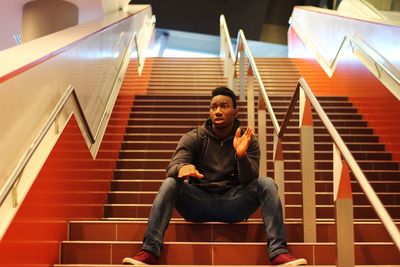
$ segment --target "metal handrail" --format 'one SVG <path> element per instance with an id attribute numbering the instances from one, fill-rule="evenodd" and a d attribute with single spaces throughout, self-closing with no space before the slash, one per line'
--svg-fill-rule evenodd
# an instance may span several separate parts
<path id="1" fill-rule="evenodd" d="M 85 133 L 89 139 L 89 147 L 95 143 L 96 139 L 90 128 L 76 93 L 72 85 L 70 85 L 53 110 L 49 118 L 30 146 L 25 152 L 11 173 L 5 185 L 1 188 L 0 197 L 0 205 L 2 205 L 18 181 L 24 169 L 32 157 L 47 133 L 63 109 L 68 100 L 72 97 L 75 105 L 77 106 L 78 116 L 81 120 Z M 138 58 L 138 72 L 140 75 L 143 68 L 145 58 L 144 56 L 144 52 L 150 41 L 152 30 L 153 32 L 155 21 L 155 16 L 153 15 L 151 19 L 150 30 L 146 31 L 146 37 L 143 48 L 139 46 L 135 32 L 132 33 L 130 44 L 133 43 L 136 47 Z M 128 48 L 126 52 L 130 51 Z"/>
<path id="2" fill-rule="evenodd" d="M 303 30 L 292 16 L 289 21 L 290 25 L 292 25 L 298 34 L 306 37 L 305 39 L 311 40 L 311 42 L 307 42 L 307 44 L 316 55 L 316 60 L 323 60 L 320 63 L 323 68 L 327 73 L 331 77 L 335 71 L 339 56 L 343 53 L 346 42 L 353 48 L 353 51 L 358 50 L 364 55 L 369 58 L 371 62 L 375 65 L 377 71 L 380 73 L 380 70 L 384 71 L 388 77 L 390 77 L 397 85 L 400 89 L 400 72 L 397 67 L 390 63 L 391 62 L 378 52 L 371 47 L 364 41 L 360 37 L 347 34 L 344 36 L 338 49 L 335 55 L 332 60 L 329 60 L 321 53 L 318 51 L 323 51 L 317 44 L 311 34 L 308 34 L 304 29 Z M 400 100 L 400 91 L 389 88 L 389 90 L 396 98 Z"/>
<path id="3" fill-rule="evenodd" d="M 137 59 L 138 67 L 138 71 L 139 77 L 142 73 L 146 57 L 145 56 L 145 51 L 148 46 L 150 42 L 155 25 L 156 21 L 156 19 L 155 15 L 152 15 L 151 19 L 145 22 L 150 24 L 146 26 L 144 30 L 144 38 L 143 36 L 144 42 L 143 40 L 144 45 L 139 47 L 138 42 L 138 38 L 135 34 L 135 44 L 137 48 L 137 53 L 138 61 Z"/>
<path id="4" fill-rule="evenodd" d="M 235 61 L 235 52 L 234 52 L 232 44 L 230 35 L 224 15 L 221 15 L 220 18 L 220 26 L 225 36 L 225 38 L 224 40 L 228 47 L 229 55 L 227 56 L 231 59 L 232 63 Z"/>
<path id="5" fill-rule="evenodd" d="M 253 72 L 259 86 L 259 90 L 261 94 L 271 118 L 275 130 L 278 134 L 280 131 L 280 127 L 273 110 L 272 106 L 261 78 L 261 76 L 258 69 L 251 51 L 249 47 L 243 31 L 239 30 L 238 36 L 238 40 L 236 52 L 236 57 L 235 62 L 237 61 L 239 53 L 238 49 L 242 45 L 249 62 L 249 64 Z"/>
<path id="6" fill-rule="evenodd" d="M 355 177 L 361 186 L 368 199 L 392 238 L 398 249 L 400 250 L 400 232 L 380 200 L 371 186 L 366 177 L 338 132 L 330 120 L 318 101 L 310 88 L 304 79 L 305 78 L 300 78 L 299 81 L 300 88 L 304 91 L 318 115 L 323 123 L 327 129 L 334 142 L 339 149 L 343 157 L 344 157 Z"/>
<path id="7" fill-rule="evenodd" d="M 364 41 L 359 37 L 355 36 L 356 37 L 351 37 L 350 35 L 346 35 L 346 39 L 353 45 L 358 47 L 360 51 L 361 51 L 373 61 L 378 66 L 387 73 L 387 75 L 391 77 L 397 84 L 400 84 L 400 72 L 396 66 L 395 66 L 388 60 L 377 51 L 370 46 Z"/>
<path id="8" fill-rule="evenodd" d="M 254 58 L 251 51 L 249 47 L 243 31 L 239 29 L 235 51 L 232 49 L 230 37 L 226 22 L 224 15 L 220 15 L 220 21 L 222 30 L 225 35 L 225 39 L 223 41 L 228 45 L 229 49 L 229 57 L 233 64 L 234 69 L 238 61 L 240 52 L 239 51 L 241 46 L 243 48 L 248 58 L 250 65 L 258 83 L 262 97 L 262 98 L 265 103 L 267 108 L 270 113 L 272 122 L 274 126 L 275 131 L 279 132 L 280 128 L 279 124 L 273 111 L 271 103 L 267 94 L 266 95 L 266 90 L 261 79 L 261 77 L 257 67 L 255 63 Z"/>
<path id="9" fill-rule="evenodd" d="M 304 92 L 324 124 L 333 140 L 346 161 L 357 180 L 383 224 L 389 233 L 398 249 L 400 250 L 400 233 L 392 219 L 379 199 L 355 159 L 324 111 L 313 93 L 304 79 L 305 78 L 300 78 L 289 107 L 281 126 L 279 127 L 278 123 L 260 76 L 259 72 L 242 30 L 240 30 L 238 34 L 238 39 L 235 56 L 234 67 L 238 60 L 241 48 L 243 49 L 248 58 L 249 65 L 253 72 L 259 85 L 259 90 L 265 103 L 265 107 L 266 107 L 274 126 L 275 134 L 279 139 L 283 136 L 290 119 L 301 90 Z"/>
<path id="10" fill-rule="evenodd" d="M 372 4 L 367 1 L 363 0 L 358 0 L 358 3 L 359 3 L 370 11 L 375 15 L 381 19 L 387 19 L 385 15 L 376 8 Z M 357 2 L 356 2 L 353 0 L 350 2 L 357 5 Z M 357 8 L 356 6 L 354 7 L 358 9 L 361 8 L 358 6 Z"/>
<path id="11" fill-rule="evenodd" d="M 10 177 L 6 185 L 4 186 L 0 195 L 0 206 L 4 202 L 6 198 L 11 191 L 14 186 L 17 182 L 25 167 L 28 163 L 32 157 L 47 133 L 52 126 L 70 98 L 72 97 L 74 103 L 77 107 L 78 114 L 84 129 L 85 133 L 89 138 L 90 143 L 93 144 L 95 140 L 88 123 L 84 114 L 77 95 L 72 85 L 70 85 L 55 107 L 49 118 L 42 129 L 39 132 L 37 136 L 26 152 L 23 155 L 17 165 L 11 173 Z"/>

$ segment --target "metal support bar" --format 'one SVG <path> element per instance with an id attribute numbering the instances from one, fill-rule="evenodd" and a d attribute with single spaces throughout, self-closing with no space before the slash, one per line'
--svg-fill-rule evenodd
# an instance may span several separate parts
<path id="1" fill-rule="evenodd" d="M 240 69 L 239 77 L 240 75 L 240 82 L 239 99 L 241 101 L 245 101 L 245 62 L 245 52 L 242 46 L 239 50 L 240 59 L 239 63 Z"/>
<path id="2" fill-rule="evenodd" d="M 267 126 L 266 119 L 266 113 L 265 104 L 261 99 L 261 102 L 259 98 L 258 117 L 258 139 L 260 147 L 260 163 L 259 175 L 265 177 L 267 176 L 267 161 L 266 130 Z"/>
<path id="3" fill-rule="evenodd" d="M 303 205 L 303 219 L 304 241 L 307 242 L 317 242 L 316 233 L 316 213 L 315 178 L 314 147 L 314 133 L 312 123 L 312 114 L 310 101 L 305 96 L 304 92 L 301 89 L 300 94 L 300 116 L 299 120 L 300 126 L 300 145 L 301 167 L 302 185 Z"/>
<path id="4" fill-rule="evenodd" d="M 228 88 L 229 88 L 234 91 L 236 95 L 238 94 L 237 89 L 237 76 L 235 68 L 235 66 L 234 65 L 232 71 L 233 71 L 232 75 L 229 77 L 228 82 Z"/>
<path id="5" fill-rule="evenodd" d="M 353 223 L 354 216 L 353 213 L 353 203 L 350 180 L 349 169 L 347 162 L 342 159 L 338 147 L 333 143 L 334 185 L 334 194 L 335 210 L 337 241 L 337 266 L 342 267 L 355 266 L 354 230 Z"/>
<path id="6" fill-rule="evenodd" d="M 273 156 L 274 168 L 274 174 L 275 182 L 278 188 L 278 193 L 281 201 L 283 214 L 283 215 L 285 219 L 285 195 L 284 174 L 284 163 L 283 156 L 282 141 L 278 136 L 278 135 L 275 131 L 274 134 L 274 147 L 273 145 L 274 152 Z"/>
<path id="7" fill-rule="evenodd" d="M 253 73 L 251 67 L 249 67 L 249 69 L 247 73 L 247 112 L 248 126 L 254 130 L 255 132 L 255 107 L 254 102 L 255 104 L 254 95 L 254 86 Z"/>

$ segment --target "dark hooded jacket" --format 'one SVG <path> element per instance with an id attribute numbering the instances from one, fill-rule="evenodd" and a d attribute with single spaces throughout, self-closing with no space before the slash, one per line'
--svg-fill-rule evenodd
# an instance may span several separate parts
<path id="1" fill-rule="evenodd" d="M 179 170 L 182 166 L 189 164 L 195 165 L 198 171 L 204 175 L 204 179 L 193 178 L 188 179 L 190 183 L 200 187 L 207 191 L 215 193 L 222 193 L 237 185 L 246 185 L 253 180 L 258 178 L 260 154 L 258 141 L 253 137 L 249 145 L 246 155 L 238 160 L 235 149 L 233 146 L 233 140 L 237 129 L 240 125 L 239 121 L 235 119 L 233 128 L 225 140 L 220 140 L 214 133 L 212 129 L 212 122 L 209 117 L 203 125 L 187 133 L 182 136 L 173 155 L 169 165 L 166 170 L 167 177 L 173 177 L 177 178 Z"/>

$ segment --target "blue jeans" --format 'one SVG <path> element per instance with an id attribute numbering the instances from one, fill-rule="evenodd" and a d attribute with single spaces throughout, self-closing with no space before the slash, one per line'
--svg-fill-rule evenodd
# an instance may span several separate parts
<path id="1" fill-rule="evenodd" d="M 142 249 L 151 252 L 159 258 L 163 244 L 164 234 L 169 224 L 174 208 L 187 220 L 193 222 L 211 222 L 209 221 L 232 223 L 244 221 L 261 206 L 263 220 L 266 234 L 270 259 L 282 253 L 287 253 L 284 225 L 281 202 L 280 201 L 276 184 L 271 178 L 261 177 L 252 181 L 246 186 L 239 185 L 222 194 L 214 194 L 203 190 L 198 187 L 173 178 L 165 178 L 154 201 L 144 239 Z"/>

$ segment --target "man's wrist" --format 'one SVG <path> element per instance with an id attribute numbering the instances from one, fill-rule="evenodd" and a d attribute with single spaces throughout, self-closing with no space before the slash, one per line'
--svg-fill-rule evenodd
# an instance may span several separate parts
<path id="1" fill-rule="evenodd" d="M 241 159 L 245 157 L 247 154 L 246 152 L 244 153 L 241 155 L 240 155 L 236 153 L 236 157 L 237 159 Z"/>

